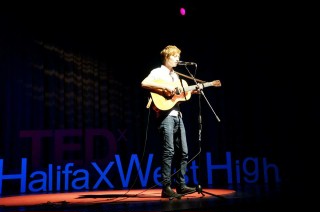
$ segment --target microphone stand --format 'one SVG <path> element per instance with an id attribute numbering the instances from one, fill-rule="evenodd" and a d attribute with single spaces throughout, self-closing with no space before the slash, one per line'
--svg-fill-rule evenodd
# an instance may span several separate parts
<path id="1" fill-rule="evenodd" d="M 198 136 L 199 152 L 198 154 L 199 158 L 198 181 L 200 181 L 201 177 L 200 174 L 201 174 L 200 170 L 200 166 L 201 144 L 202 126 L 201 106 L 201 96 L 203 96 L 206 100 L 209 106 L 213 112 L 219 123 L 221 121 L 211 106 L 204 93 L 202 88 L 198 88 L 200 92 L 199 96 L 198 100 L 199 99 L 198 103 L 199 105 L 199 110 L 198 121 L 199 127 Z M 200 183 L 198 183 L 197 188 L 196 186 L 196 191 L 203 196 L 205 196 L 205 194 L 207 194 L 224 199 L 225 199 L 223 196 L 214 194 L 210 192 L 204 191 Z M 197 84 L 198 79 L 195 79 L 188 69 L 187 70 L 188 72 L 196 84 Z"/>

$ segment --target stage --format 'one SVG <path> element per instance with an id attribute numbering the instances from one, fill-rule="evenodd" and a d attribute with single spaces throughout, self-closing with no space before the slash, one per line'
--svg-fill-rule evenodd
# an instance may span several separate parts
<path id="1" fill-rule="evenodd" d="M 224 189 L 206 189 L 202 191 L 202 193 L 197 192 L 183 196 L 181 199 L 176 199 L 170 200 L 167 198 L 161 198 L 161 189 L 156 189 L 144 190 L 137 189 L 133 190 L 116 190 L 98 191 L 76 192 L 61 193 L 49 194 L 33 194 L 20 196 L 16 196 L 4 197 L 0 198 L 0 205 L 3 207 L 19 207 L 23 206 L 25 207 L 30 206 L 50 204 L 61 205 L 82 205 L 105 204 L 118 204 L 140 202 L 159 202 L 174 201 L 182 201 L 203 198 L 225 198 L 226 196 L 234 194 L 236 192 L 234 190 Z"/>
<path id="2" fill-rule="evenodd" d="M 282 201 L 282 197 L 278 191 L 274 190 L 250 187 L 244 189 L 204 188 L 199 192 L 192 193 L 184 196 L 180 199 L 169 200 L 168 198 L 161 198 L 161 188 L 153 189 L 114 190 L 92 191 L 58 193 L 44 194 L 30 194 L 0 197 L 0 212 L 23 211 L 31 212 L 34 211 L 68 211 L 72 212 L 89 211 L 144 211 L 218 211 L 263 211 Z"/>

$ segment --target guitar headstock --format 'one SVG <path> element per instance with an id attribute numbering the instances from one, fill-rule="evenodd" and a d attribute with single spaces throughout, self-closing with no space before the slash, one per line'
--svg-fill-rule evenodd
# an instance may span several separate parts
<path id="1" fill-rule="evenodd" d="M 220 80 L 214 80 L 211 82 L 212 86 L 217 87 L 221 87 L 221 83 Z"/>

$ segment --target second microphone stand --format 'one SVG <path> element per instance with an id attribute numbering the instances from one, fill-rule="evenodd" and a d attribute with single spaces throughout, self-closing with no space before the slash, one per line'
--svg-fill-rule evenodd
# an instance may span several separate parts
<path id="1" fill-rule="evenodd" d="M 203 91 L 203 87 L 199 86 L 201 87 L 198 88 L 200 92 L 199 97 L 199 103 L 198 101 L 199 107 L 198 121 L 199 127 L 198 135 L 199 153 L 198 152 L 199 159 L 198 180 L 200 181 L 201 178 L 200 173 L 201 175 L 200 168 L 200 162 L 201 156 L 200 158 L 201 152 L 201 144 L 202 128 L 202 124 L 201 105 L 201 96 L 203 96 L 207 102 L 209 106 L 213 112 L 219 123 L 221 121 L 211 106 L 205 95 Z M 203 196 L 205 196 L 205 194 L 207 194 L 224 199 L 224 197 L 219 195 L 214 194 L 203 190 L 201 184 L 199 183 L 196 188 L 196 191 Z M 206 82 L 195 78 L 190 72 L 187 67 L 187 70 L 191 77 L 178 73 L 178 74 L 193 80 L 196 85 L 200 82 L 202 83 Z"/>
<path id="2" fill-rule="evenodd" d="M 200 168 L 200 162 L 201 156 L 200 158 L 201 152 L 201 145 L 202 127 L 202 123 L 201 106 L 201 95 L 204 95 L 202 89 L 200 90 L 201 94 L 198 99 L 199 99 L 199 103 L 198 101 L 199 107 L 198 121 L 199 127 L 198 136 L 199 154 L 199 163 L 198 168 L 199 166 L 198 173 L 198 181 L 200 181 L 201 178 L 200 173 L 201 175 Z M 199 182 L 197 186 L 196 188 L 197 192 L 203 196 L 206 196 L 203 194 L 207 194 L 221 198 L 223 198 L 222 196 L 211 193 L 203 190 L 201 185 Z M 217 120 L 220 121 L 220 119 Z"/>

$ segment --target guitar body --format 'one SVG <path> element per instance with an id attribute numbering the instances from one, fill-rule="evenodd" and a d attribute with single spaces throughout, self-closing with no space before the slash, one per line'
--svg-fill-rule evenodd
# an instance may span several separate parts
<path id="1" fill-rule="evenodd" d="M 151 92 L 150 92 L 154 105 L 160 110 L 168 110 L 172 108 L 175 104 L 181 101 L 186 101 L 190 99 L 191 97 L 191 93 L 190 88 L 185 80 L 182 79 L 182 85 L 179 83 L 174 83 L 160 82 L 160 83 L 172 84 L 179 88 L 180 92 L 176 94 L 171 97 L 165 97 L 157 93 Z"/>
<path id="2" fill-rule="evenodd" d="M 186 101 L 190 99 L 193 91 L 198 89 L 202 89 L 206 87 L 214 86 L 218 87 L 221 86 L 220 81 L 218 80 L 213 80 L 215 81 L 201 83 L 197 85 L 188 86 L 187 82 L 185 80 L 181 79 L 181 85 L 180 82 L 176 83 L 170 83 L 162 81 L 158 81 L 156 82 L 161 83 L 173 85 L 178 88 L 176 94 L 170 97 L 166 97 L 157 93 L 153 92 L 149 92 L 151 93 L 151 97 L 153 101 L 154 106 L 159 110 L 168 110 L 172 108 L 175 104 L 181 101 Z"/>

